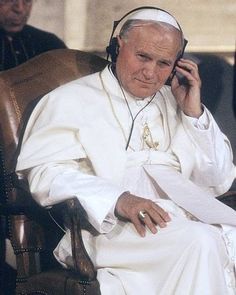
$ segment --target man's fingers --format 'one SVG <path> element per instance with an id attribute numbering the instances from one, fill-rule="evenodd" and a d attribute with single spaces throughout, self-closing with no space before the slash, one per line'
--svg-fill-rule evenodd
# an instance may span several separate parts
<path id="1" fill-rule="evenodd" d="M 116 205 L 115 212 L 116 216 L 129 220 L 133 223 L 138 233 L 144 238 L 147 227 L 153 234 L 157 233 L 157 226 L 162 228 L 166 226 L 168 221 L 170 221 L 170 215 L 154 202 L 150 200 L 139 197 L 133 195 L 128 192 L 124 192 L 119 198 Z"/>
<path id="2" fill-rule="evenodd" d="M 163 219 L 160 215 L 156 214 L 156 212 L 152 214 L 151 212 L 149 216 L 148 214 L 149 219 L 151 220 L 153 224 L 157 225 L 162 228 L 166 227 L 167 223 L 167 221 Z"/>
<path id="3" fill-rule="evenodd" d="M 168 213 L 163 209 L 159 206 L 157 204 L 153 203 L 152 206 L 153 207 L 149 210 L 149 214 L 154 221 L 158 224 L 163 222 L 165 223 L 170 221 L 170 217 Z"/>
<path id="4" fill-rule="evenodd" d="M 178 63 L 177 67 L 176 65 L 176 70 L 183 75 L 190 81 L 194 81 L 195 80 L 199 82 L 200 80 L 198 69 L 198 65 L 193 62 L 189 60 L 181 59 Z"/>
<path id="5" fill-rule="evenodd" d="M 145 237 L 145 234 L 146 230 L 144 225 L 141 220 L 140 220 L 138 216 L 136 217 L 134 217 L 131 221 L 135 227 L 135 228 L 141 237 Z"/>
<path id="6" fill-rule="evenodd" d="M 145 211 L 143 210 L 139 211 L 138 216 L 138 217 L 141 222 L 141 224 L 145 225 L 153 234 L 156 234 L 158 230 L 157 231 L 157 226 L 163 228 L 167 226 L 167 222 L 171 220 L 170 219 L 169 214 L 162 209 L 162 208 L 157 205 L 153 203 L 153 208 L 149 208 L 149 209 Z M 140 228 L 140 223 L 139 221 L 138 224 L 138 228 Z M 141 227 L 142 231 L 143 229 L 143 227 Z"/>
<path id="7" fill-rule="evenodd" d="M 167 222 L 169 222 L 170 218 L 169 214 L 156 204 L 152 202 L 149 202 L 147 206 L 147 204 L 143 204 L 143 208 L 146 208 L 143 210 L 141 210 L 136 213 L 135 218 L 132 218 L 131 220 L 135 226 L 136 229 L 141 236 L 144 236 L 145 232 L 146 227 L 147 228 L 154 234 L 156 234 L 158 230 L 157 231 L 157 226 L 163 228 L 167 226 Z M 136 215 L 138 217 L 138 221 L 136 217 Z"/>
<path id="8" fill-rule="evenodd" d="M 146 213 L 144 218 L 142 218 L 142 221 L 150 231 L 154 234 L 158 233 L 157 232 L 156 224 L 157 226 L 157 224 L 153 222 L 153 221 L 147 213 Z"/>
<path id="9" fill-rule="evenodd" d="M 167 222 L 171 220 L 166 212 L 161 212 L 161 214 L 157 211 L 152 209 L 148 211 L 140 211 L 145 213 L 141 215 L 139 213 L 139 218 L 149 229 L 153 234 L 157 233 L 157 225 L 162 228 L 163 228 L 167 226 Z"/>

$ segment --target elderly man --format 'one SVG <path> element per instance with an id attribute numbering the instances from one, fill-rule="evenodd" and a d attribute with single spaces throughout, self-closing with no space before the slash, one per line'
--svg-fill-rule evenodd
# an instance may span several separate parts
<path id="1" fill-rule="evenodd" d="M 39 54 L 53 49 L 64 48 L 66 47 L 63 41 L 53 34 L 38 29 L 28 25 L 26 23 L 29 17 L 33 4 L 33 0 L 0 0 L 0 71 L 9 69 L 14 67 Z"/>
<path id="2" fill-rule="evenodd" d="M 200 80 L 196 64 L 180 57 L 183 51 L 184 41 L 182 31 L 175 19 L 167 12 L 154 8 L 144 8 L 130 14 L 117 37 L 116 62 L 109 65 L 101 72 L 79 79 L 59 88 L 47 95 L 39 102 L 28 123 L 17 165 L 17 172 L 27 179 L 34 198 L 45 207 L 72 197 L 77 197 L 87 213 L 89 222 L 98 231 L 96 236 L 84 230 L 83 236 L 86 247 L 96 267 L 102 294 L 133 295 L 140 294 L 157 295 L 212 295 L 235 294 L 235 269 L 234 258 L 236 214 L 233 210 L 214 199 L 215 195 L 225 192 L 230 186 L 234 177 L 231 149 L 227 138 L 222 134 L 212 116 L 200 100 Z M 66 267 L 72 267 L 69 231 L 55 250 L 55 256 Z M 185 78 L 185 84 L 179 84 L 179 73 Z M 171 76 L 171 87 L 164 84 Z"/>

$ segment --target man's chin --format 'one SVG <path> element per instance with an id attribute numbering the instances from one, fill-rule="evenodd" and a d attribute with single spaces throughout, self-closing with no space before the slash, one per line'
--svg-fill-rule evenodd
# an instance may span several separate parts
<path id="1" fill-rule="evenodd" d="M 152 96 L 157 92 L 159 92 L 157 91 L 161 88 L 156 89 L 158 88 L 154 87 L 156 88 L 142 87 L 138 89 L 137 88 L 136 93 L 137 95 L 135 96 L 142 98 L 142 99 L 145 98 Z"/>
<path id="2" fill-rule="evenodd" d="M 136 84 L 136 87 L 133 87 L 132 91 L 134 96 L 139 97 L 141 99 L 145 99 L 143 98 L 149 97 L 156 93 L 161 87 L 157 87 L 162 85 L 156 85 L 155 83 L 155 87 L 153 87 L 154 85 L 150 83 L 140 83 L 140 82 Z"/>
<path id="3" fill-rule="evenodd" d="M 132 91 L 131 95 L 132 94 L 135 98 L 136 96 L 136 99 L 140 99 L 140 100 L 144 99 L 153 95 L 158 91 L 154 90 L 151 90 L 153 91 L 149 90 L 147 92 L 147 89 L 139 89 L 141 90 Z"/>
<path id="4" fill-rule="evenodd" d="M 10 24 L 12 25 L 5 26 L 4 29 L 7 33 L 12 34 L 19 32 L 22 30 L 25 24 Z"/>

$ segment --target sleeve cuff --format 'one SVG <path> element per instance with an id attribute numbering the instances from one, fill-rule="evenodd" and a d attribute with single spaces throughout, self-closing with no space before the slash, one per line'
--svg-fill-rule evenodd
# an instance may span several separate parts
<path id="1" fill-rule="evenodd" d="M 103 221 L 101 225 L 101 229 L 100 232 L 103 233 L 107 233 L 111 231 L 115 226 L 117 223 L 117 216 L 116 218 L 114 211 L 115 213 L 115 209 L 116 203 L 115 203 L 110 210 Z"/>
<path id="2" fill-rule="evenodd" d="M 186 115 L 183 112 L 183 117 L 184 121 L 188 122 L 188 124 L 189 124 L 200 130 L 205 130 L 209 129 L 210 123 L 210 119 L 208 115 L 207 111 L 204 105 L 202 105 L 203 109 L 203 111 L 202 115 L 198 118 L 191 117 Z"/>

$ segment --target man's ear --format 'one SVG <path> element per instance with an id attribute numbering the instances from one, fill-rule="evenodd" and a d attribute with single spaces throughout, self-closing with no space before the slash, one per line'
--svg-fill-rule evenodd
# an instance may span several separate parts
<path id="1" fill-rule="evenodd" d="M 123 41 L 119 35 L 116 36 L 117 40 L 117 45 L 119 48 L 122 47 L 124 41 Z"/>

